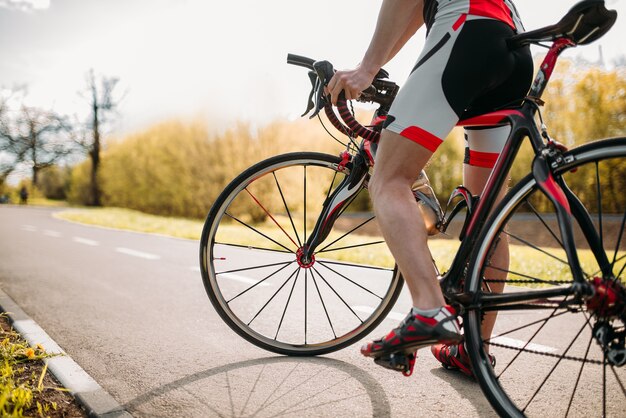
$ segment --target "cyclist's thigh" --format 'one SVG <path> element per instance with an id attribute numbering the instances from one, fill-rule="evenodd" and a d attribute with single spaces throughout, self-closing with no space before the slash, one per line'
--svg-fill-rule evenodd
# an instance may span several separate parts
<path id="1" fill-rule="evenodd" d="M 465 111 L 475 100 L 499 85 L 508 78 L 514 68 L 515 60 L 506 47 L 505 39 L 514 32 L 504 23 L 495 20 L 462 15 L 447 14 L 437 19 L 431 28 L 423 51 L 409 78 L 394 101 L 386 123 L 386 128 L 416 142 L 434 152 Z"/>
<path id="2" fill-rule="evenodd" d="M 476 195 L 481 193 L 495 164 L 496 161 L 502 151 L 511 129 L 509 125 L 492 127 L 468 128 L 465 129 L 465 155 L 463 175 L 463 184 L 469 189 L 472 194 Z M 499 195 L 498 199 L 499 201 L 507 190 L 504 186 Z"/>

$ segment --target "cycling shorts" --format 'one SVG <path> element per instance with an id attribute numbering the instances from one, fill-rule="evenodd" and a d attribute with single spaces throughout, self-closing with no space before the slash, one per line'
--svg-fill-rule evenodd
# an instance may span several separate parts
<path id="1" fill-rule="evenodd" d="M 460 119 L 492 111 L 500 107 L 519 104 L 529 90 L 533 73 L 533 65 L 529 47 L 525 47 L 511 51 L 505 41 L 522 28 L 514 8 L 509 9 L 511 18 L 505 20 L 497 7 L 490 17 L 488 13 L 470 14 L 471 6 L 477 3 L 495 3 L 505 6 L 509 1 L 444 0 L 425 2 L 425 18 L 428 30 L 425 46 L 405 85 L 401 88 L 391 107 L 385 124 L 385 128 L 411 140 L 434 152 Z M 510 132 L 509 125 L 486 129 L 466 129 L 466 164 L 492 168 Z M 428 4 L 438 4 L 434 10 Z"/>

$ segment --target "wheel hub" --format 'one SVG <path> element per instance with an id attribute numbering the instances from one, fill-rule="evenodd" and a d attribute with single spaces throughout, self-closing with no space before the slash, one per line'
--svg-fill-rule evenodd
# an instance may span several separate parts
<path id="1" fill-rule="evenodd" d="M 313 266 L 315 262 L 315 256 L 312 254 L 309 255 L 307 250 L 309 249 L 305 246 L 301 246 L 303 247 L 299 248 L 296 254 L 296 258 L 298 263 L 300 267 L 305 268 L 309 268 Z"/>

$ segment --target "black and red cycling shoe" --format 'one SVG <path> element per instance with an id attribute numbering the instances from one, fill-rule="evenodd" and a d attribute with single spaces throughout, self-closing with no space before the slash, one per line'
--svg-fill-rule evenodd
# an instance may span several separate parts
<path id="1" fill-rule="evenodd" d="M 431 347 L 431 351 L 435 358 L 441 363 L 443 367 L 449 370 L 457 370 L 468 376 L 473 378 L 474 376 L 471 366 L 470 360 L 464 344 L 439 344 Z M 489 354 L 490 361 L 493 367 L 495 367 L 496 361 L 495 356 Z"/>
<path id="2" fill-rule="evenodd" d="M 376 363 L 384 367 L 400 371 L 407 376 L 411 374 L 415 361 L 415 353 L 418 349 L 438 343 L 456 344 L 460 342 L 463 337 L 459 329 L 456 310 L 450 306 L 445 306 L 433 317 L 428 317 L 417 314 L 412 310 L 397 328 L 388 333 L 385 337 L 371 342 L 361 347 L 361 352 L 364 356 L 373 357 Z"/>

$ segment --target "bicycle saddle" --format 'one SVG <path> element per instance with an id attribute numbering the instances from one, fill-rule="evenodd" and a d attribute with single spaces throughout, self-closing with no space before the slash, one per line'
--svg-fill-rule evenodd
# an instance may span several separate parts
<path id="1" fill-rule="evenodd" d="M 564 37 L 569 39 L 578 45 L 588 44 L 600 38 L 612 27 L 615 22 L 617 15 L 617 11 L 606 9 L 604 0 L 583 0 L 573 6 L 567 13 L 558 23 L 514 36 L 507 41 L 510 47 L 514 49 L 528 44 L 547 41 L 551 41 Z"/>

